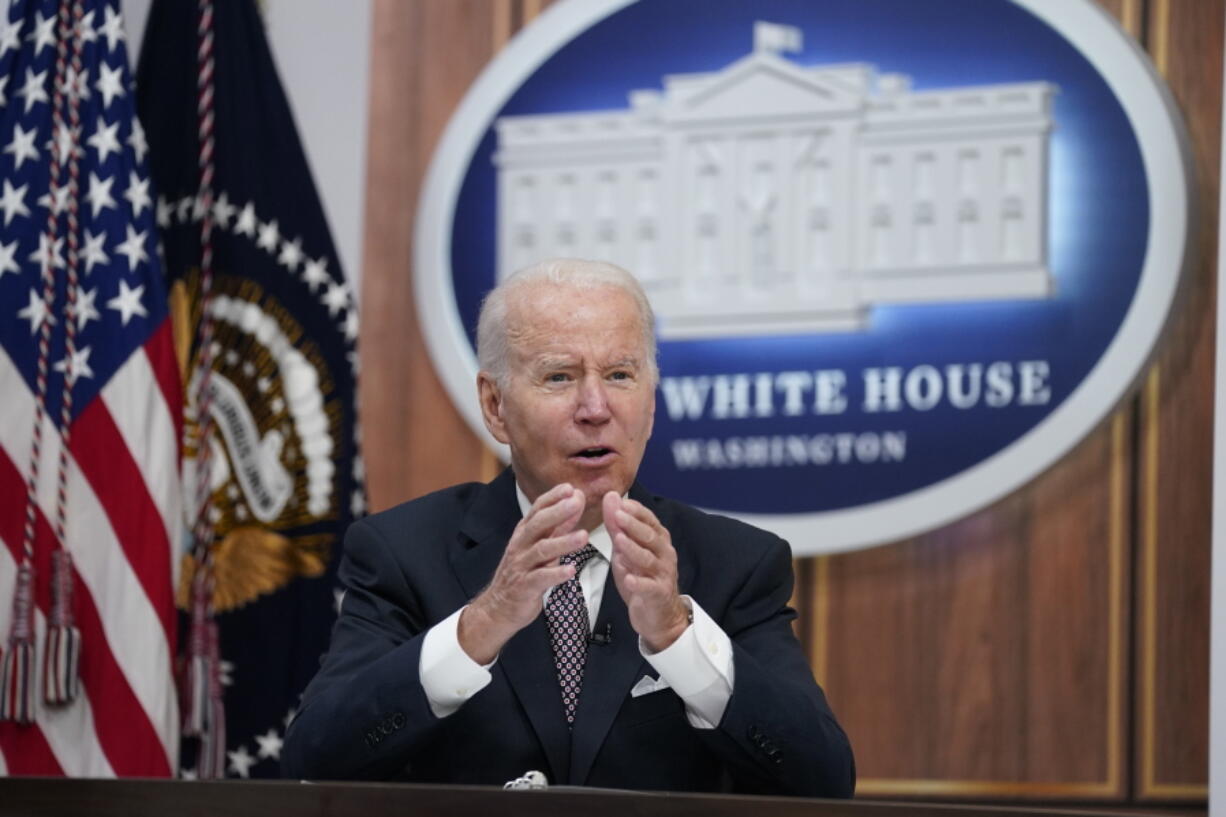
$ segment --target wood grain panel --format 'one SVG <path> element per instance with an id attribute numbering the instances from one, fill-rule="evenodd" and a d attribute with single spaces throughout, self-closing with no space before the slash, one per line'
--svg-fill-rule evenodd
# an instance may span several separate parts
<path id="1" fill-rule="evenodd" d="M 968 519 L 915 539 L 863 552 L 820 559 L 812 604 L 827 626 L 815 663 L 857 751 L 861 795 L 1114 799 L 1123 797 L 1123 756 L 1129 511 L 1130 413 L 1126 408 L 1035 483 Z"/>
<path id="2" fill-rule="evenodd" d="M 1169 84 L 1187 122 L 1197 182 L 1197 240 L 1188 273 L 1187 291 L 1156 363 L 1147 380 L 1143 405 L 1139 519 L 1142 538 L 1138 559 L 1136 791 L 1140 800 L 1202 800 L 1207 796 L 1208 746 L 1209 597 L 1214 354 L 1215 280 L 1219 188 L 1223 12 L 1222 1 L 1152 0 L 1148 7 L 1147 44 L 1157 66 Z"/>
<path id="3" fill-rule="evenodd" d="M 1133 472 L 1134 408 L 1131 403 L 1115 413 L 1106 429 L 1091 436 L 1081 450 L 1034 484 L 1027 583 L 1031 591 L 1026 610 L 1028 654 L 1025 688 L 1027 696 L 1027 780 L 1074 780 L 1084 796 L 1121 796 L 1125 791 L 1129 654 L 1127 642 L 1128 600 L 1133 535 L 1130 476 Z M 1070 707 L 1079 707 L 1073 718 Z"/>
<path id="4" fill-rule="evenodd" d="M 361 333 L 363 372 L 360 393 L 368 483 L 373 511 L 451 484 L 479 478 L 486 469 L 482 445 L 457 413 L 433 369 L 419 328 L 412 293 L 412 232 L 419 190 L 437 140 L 464 93 L 508 35 L 510 0 L 375 0 L 371 82 L 371 110 Z"/>
<path id="5" fill-rule="evenodd" d="M 1121 26 L 1136 39 L 1140 40 L 1143 32 L 1143 0 L 1094 0 L 1094 2 L 1105 10 L 1120 22 Z"/>

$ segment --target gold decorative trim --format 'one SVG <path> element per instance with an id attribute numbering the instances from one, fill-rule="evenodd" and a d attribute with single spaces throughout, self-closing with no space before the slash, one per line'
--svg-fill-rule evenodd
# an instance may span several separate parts
<path id="1" fill-rule="evenodd" d="M 1149 21 L 1150 31 L 1148 39 L 1152 58 L 1157 69 L 1164 77 L 1168 74 L 1169 64 L 1169 0 L 1151 0 Z"/>
<path id="2" fill-rule="evenodd" d="M 503 470 L 503 464 L 495 454 L 490 449 L 482 447 L 480 463 L 480 480 L 483 482 L 488 482 L 494 479 Z"/>
<path id="3" fill-rule="evenodd" d="M 1196 799 L 1200 800 L 1209 798 L 1209 788 L 1207 784 L 1176 784 L 1154 783 L 1142 793 L 1146 798 L 1161 799 Z"/>
<path id="4" fill-rule="evenodd" d="M 797 639 L 804 641 L 805 633 L 807 606 L 807 577 L 804 573 L 805 560 L 797 557 L 793 556 L 791 562 L 793 581 L 792 592 L 786 605 L 797 613 L 792 622 L 792 630 Z"/>
<path id="5" fill-rule="evenodd" d="M 523 21 L 525 25 L 529 23 L 543 11 L 544 3 L 540 0 L 523 0 Z"/>
<path id="6" fill-rule="evenodd" d="M 1158 441 L 1158 418 L 1160 390 L 1160 369 L 1156 364 L 1147 376 L 1143 391 L 1144 419 L 1143 434 L 1144 460 L 1142 506 L 1143 517 L 1141 565 L 1143 585 L 1141 619 L 1142 662 L 1141 675 L 1141 770 L 1140 793 L 1144 795 L 1151 794 L 1155 784 L 1155 745 L 1156 723 L 1155 719 L 1157 623 L 1157 603 L 1158 479 L 1157 475 Z"/>
<path id="7" fill-rule="evenodd" d="M 506 45 L 512 34 L 512 7 L 514 0 L 496 0 L 492 5 L 492 33 L 493 51 L 496 52 Z"/>
<path id="8" fill-rule="evenodd" d="M 856 786 L 856 797 L 873 796 L 938 796 L 989 797 L 1022 796 L 1037 798 L 1104 798 L 1117 796 L 1121 793 L 1117 787 L 1107 783 L 1070 783 L 1048 782 L 911 779 L 859 779 Z"/>
<path id="9" fill-rule="evenodd" d="M 1141 0 L 1124 0 L 1120 14 L 1120 22 L 1123 28 L 1135 39 L 1139 39 L 1141 31 L 1142 13 Z"/>
<path id="10" fill-rule="evenodd" d="M 1105 785 L 1113 793 L 1123 793 L 1122 779 L 1124 771 L 1123 738 L 1125 663 L 1128 659 L 1125 650 L 1125 570 L 1129 508 L 1127 497 L 1127 475 L 1124 467 L 1129 437 L 1128 408 L 1120 408 L 1115 411 L 1111 421 L 1111 452 L 1109 472 L 1108 560 L 1110 573 L 1108 607 L 1108 659 L 1107 722 L 1107 779 Z"/>

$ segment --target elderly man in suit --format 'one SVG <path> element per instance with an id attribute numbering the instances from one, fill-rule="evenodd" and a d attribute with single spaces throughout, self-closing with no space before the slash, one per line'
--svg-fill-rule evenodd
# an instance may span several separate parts
<path id="1" fill-rule="evenodd" d="M 606 263 L 555 259 L 510 276 L 486 298 L 479 321 L 477 390 L 490 434 L 510 447 L 511 467 L 490 483 L 457 485 L 366 518 L 349 528 L 340 572 L 346 591 L 330 649 L 286 735 L 283 772 L 293 777 L 499 784 L 531 770 L 542 770 L 551 783 L 659 790 L 722 791 L 848 797 L 855 786 L 851 749 L 815 681 L 791 627 L 791 566 L 789 545 L 769 533 L 651 494 L 634 480 L 653 426 L 657 376 L 653 315 L 642 289 L 628 272 Z"/>

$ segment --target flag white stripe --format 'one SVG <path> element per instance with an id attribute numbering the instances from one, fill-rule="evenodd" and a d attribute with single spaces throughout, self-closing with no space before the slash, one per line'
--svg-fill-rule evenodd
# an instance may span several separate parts
<path id="1" fill-rule="evenodd" d="M 182 533 L 180 484 L 177 459 L 177 432 L 169 410 L 147 355 L 142 351 L 130 356 L 101 391 L 101 396 L 125 443 L 141 473 L 148 491 L 161 515 L 171 547 L 172 560 L 179 558 Z"/>
<path id="2" fill-rule="evenodd" d="M 112 655 L 163 744 L 171 768 L 176 767 L 178 739 L 177 708 L 171 677 L 172 661 L 161 619 L 128 561 L 107 516 L 73 458 L 69 456 L 66 534 L 68 547 L 77 570 L 93 596 Z M 0 435 L 0 444 L 21 474 L 23 484 L 29 473 L 29 434 L 34 420 L 35 400 L 26 388 L 15 388 L 4 398 Z M 51 417 L 44 417 L 38 500 L 46 519 L 54 521 L 56 482 L 60 438 Z M 20 377 L 7 354 L 0 350 L 0 383 Z"/>
<path id="3" fill-rule="evenodd" d="M 49 708 L 42 703 L 42 667 L 41 655 L 34 663 L 34 686 L 39 691 L 35 698 L 35 720 L 57 761 L 66 775 L 82 777 L 115 777 L 114 772 L 97 738 L 90 702 L 86 694 L 79 695 L 68 706 Z M 14 589 L 17 566 L 7 544 L 0 538 L 0 598 L 11 599 Z M 45 644 L 46 623 L 44 615 L 36 608 L 35 615 L 36 644 Z M 0 605 L 0 633 L 8 633 L 11 621 L 12 605 Z"/>

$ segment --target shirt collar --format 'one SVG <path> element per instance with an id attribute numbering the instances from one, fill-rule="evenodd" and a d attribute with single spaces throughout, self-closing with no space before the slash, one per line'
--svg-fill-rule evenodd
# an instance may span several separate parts
<path id="1" fill-rule="evenodd" d="M 603 522 L 589 533 L 589 542 L 606 561 L 611 562 L 612 545 L 610 536 Z M 532 505 L 516 481 L 516 495 L 522 518 L 526 517 Z"/>

